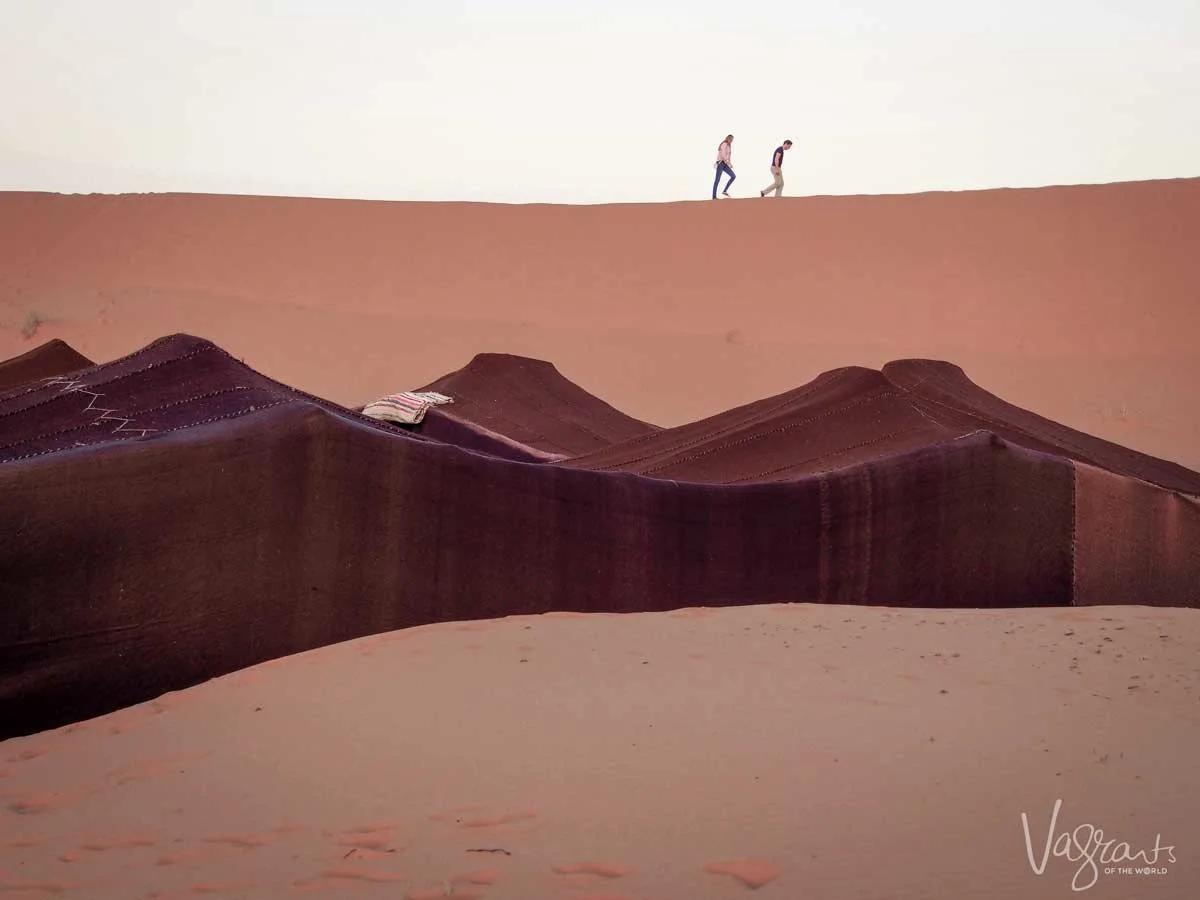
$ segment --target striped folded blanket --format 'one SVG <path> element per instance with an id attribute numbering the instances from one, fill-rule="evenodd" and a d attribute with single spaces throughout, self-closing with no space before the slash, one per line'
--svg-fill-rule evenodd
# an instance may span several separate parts
<path id="1" fill-rule="evenodd" d="M 430 407 L 454 402 L 452 398 L 435 392 L 402 392 L 383 397 L 369 404 L 362 409 L 362 414 L 379 420 L 407 424 L 419 424 Z"/>

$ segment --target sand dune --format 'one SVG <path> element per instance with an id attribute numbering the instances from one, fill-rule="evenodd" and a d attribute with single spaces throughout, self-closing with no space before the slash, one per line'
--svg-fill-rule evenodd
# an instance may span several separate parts
<path id="1" fill-rule="evenodd" d="M 1190 398 L 1200 378 L 1194 336 L 1200 328 L 1195 293 L 1200 261 L 1192 251 L 1200 208 L 1200 180 L 899 196 L 793 198 L 766 207 L 753 203 L 580 207 L 398 203 L 188 195 L 67 196 L 0 194 L 0 358 L 31 347 L 19 330 L 30 312 L 46 320 L 34 340 L 60 336 L 92 359 L 112 359 L 178 330 L 206 336 L 273 378 L 350 406 L 426 383 L 486 351 L 550 360 L 570 379 L 637 419 L 673 427 L 792 389 L 831 369 L 908 358 L 950 359 L 1007 401 L 1074 428 L 1195 469 L 1200 468 L 1200 421 Z"/>
<path id="2" fill-rule="evenodd" d="M 1 893 L 92 898 L 474 897 L 478 900 L 630 900 L 846 898 L 1194 898 L 1199 890 L 1193 785 L 1200 776 L 1197 661 L 1200 656 L 1200 612 L 1123 607 L 1083 610 L 921 611 L 796 604 L 654 614 L 515 617 L 394 632 L 287 658 L 69 728 L 0 743 Z M 1086 860 L 1049 857 L 1041 876 L 1030 867 L 1021 814 L 1029 818 L 1033 859 L 1040 863 L 1047 837 L 1090 823 L 1137 854 L 1161 846 L 1153 874 L 1094 877 Z"/>

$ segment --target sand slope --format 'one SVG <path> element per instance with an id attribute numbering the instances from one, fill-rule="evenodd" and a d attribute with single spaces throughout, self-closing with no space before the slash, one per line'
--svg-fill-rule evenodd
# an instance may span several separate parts
<path id="1" fill-rule="evenodd" d="M 1190 610 L 1101 609 L 979 612 L 871 609 L 797 604 L 615 616 L 550 615 L 431 626 L 350 642 L 264 665 L 100 719 L 0 745 L 0 892 L 97 898 L 474 897 L 489 900 L 659 900 L 761 898 L 1193 898 L 1200 890 L 1193 786 L 1200 777 L 1200 613 Z M 1069 888 L 1081 863 L 1052 857 L 1039 877 L 1028 863 L 1020 813 L 1028 813 L 1036 859 L 1040 860 L 1056 799 L 1063 800 L 1055 834 L 1089 822 L 1137 852 L 1161 839 L 1163 875 L 1104 877 L 1080 895 Z"/>
<path id="2" fill-rule="evenodd" d="M 566 377 L 638 419 L 670 427 L 790 389 L 832 368 L 916 357 L 952 360 L 990 391 L 1048 418 L 1150 454 L 1200 469 L 1200 421 L 1189 398 L 1200 378 L 1194 337 L 1200 324 L 1200 259 L 1194 252 L 1200 215 L 1200 179 L 1110 185 L 902 196 L 793 198 L 770 204 L 755 202 L 578 207 L 397 203 L 192 195 L 67 196 L 0 194 L 0 357 L 14 356 L 31 345 L 19 332 L 31 313 L 47 321 L 31 341 L 60 336 L 92 359 L 112 359 L 173 331 L 203 334 L 279 380 L 350 405 L 428 382 L 484 351 L 516 353 L 553 362 Z"/>

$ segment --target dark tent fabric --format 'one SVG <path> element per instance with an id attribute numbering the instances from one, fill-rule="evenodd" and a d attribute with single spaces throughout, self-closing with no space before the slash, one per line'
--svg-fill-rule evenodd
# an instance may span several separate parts
<path id="1" fill-rule="evenodd" d="M 676 428 L 662 430 L 563 461 L 563 465 L 607 471 L 622 471 L 678 480 L 730 484 L 752 481 L 783 480 L 856 464 L 923 445 L 985 430 L 1017 445 L 1095 466 L 1172 490 L 1200 496 L 1200 473 L 1073 430 L 1003 401 L 971 382 L 960 368 L 942 361 L 909 359 L 890 362 L 880 371 L 857 367 L 834 370 L 797 389 Z"/>
<path id="2" fill-rule="evenodd" d="M 19 356 L 0 362 L 0 396 L 39 380 L 71 373 L 93 366 L 93 362 L 60 339 L 53 339 Z"/>
<path id="3" fill-rule="evenodd" d="M 275 382 L 233 359 L 228 353 L 207 341 L 182 334 L 159 340 L 137 352 L 83 372 L 56 378 L 52 382 L 27 386 L 25 390 L 0 398 L 0 463 L 142 437 L 167 435 L 182 428 L 228 419 L 276 405 L 291 403 L 311 403 L 381 429 L 387 427 L 338 405 Z"/>
<path id="4" fill-rule="evenodd" d="M 729 484 L 786 480 L 830 471 L 966 436 L 982 428 L 944 425 L 923 414 L 877 371 L 853 366 L 828 372 L 800 388 L 690 424 L 665 430 L 563 462 L 567 466 L 606 471 L 623 471 L 681 481 Z"/>
<path id="5" fill-rule="evenodd" d="M 1122 476 L 1084 464 L 1076 464 L 1075 586 L 1074 595 L 1076 605 L 1097 605 L 1112 603 L 1154 606 L 1181 606 L 1200 608 L 1200 499 L 1166 491 L 1140 480 Z"/>
<path id="6" fill-rule="evenodd" d="M 45 729 L 122 707 L 269 659 L 372 633 L 433 622 L 552 611 L 620 612 L 794 601 L 933 607 L 999 607 L 1114 601 L 1104 580 L 1078 577 L 1077 465 L 1065 457 L 1024 448 L 983 430 L 953 435 L 811 475 L 737 485 L 686 483 L 628 473 L 504 459 L 408 433 L 267 379 L 206 341 L 178 334 L 85 374 L 0 400 L 0 709 L 0 738 Z M 1180 518 L 1159 488 L 1142 484 L 1121 502 L 1172 541 L 1199 543 L 1196 518 Z M 1176 605 L 1194 599 L 1193 568 L 1174 551 L 1141 578 L 1142 589 Z M 847 395 L 878 381 L 857 371 L 828 379 Z M 1086 540 L 1088 553 L 1103 553 L 1103 537 Z"/>
<path id="7" fill-rule="evenodd" d="M 929 416 L 948 425 L 987 430 L 1022 446 L 1062 456 L 1116 473 L 1129 476 L 1172 490 L 1200 496 L 1200 474 L 1182 466 L 1141 453 L 1072 429 L 1010 404 L 973 383 L 958 366 L 938 360 L 910 359 L 886 363 L 882 371 L 887 380 L 905 391 L 911 401 Z"/>
<path id="8" fill-rule="evenodd" d="M 421 388 L 451 396 L 454 404 L 432 408 L 415 431 L 443 441 L 482 450 L 510 458 L 534 460 L 553 460 L 582 454 L 660 430 L 656 427 L 626 415 L 563 377 L 551 362 L 504 354 L 483 353 L 474 357 L 467 365 Z"/>

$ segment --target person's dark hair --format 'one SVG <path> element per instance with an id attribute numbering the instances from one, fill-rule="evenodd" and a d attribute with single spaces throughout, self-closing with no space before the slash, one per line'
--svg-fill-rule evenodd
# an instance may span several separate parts
<path id="1" fill-rule="evenodd" d="M 789 139 L 785 139 L 783 142 L 784 145 L 791 145 L 794 143 Z"/>

